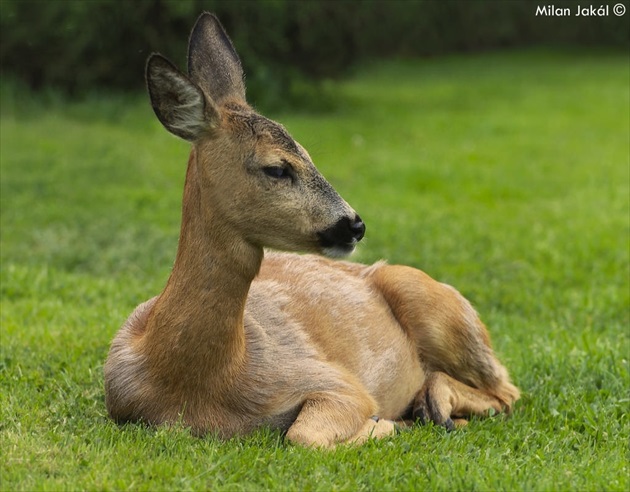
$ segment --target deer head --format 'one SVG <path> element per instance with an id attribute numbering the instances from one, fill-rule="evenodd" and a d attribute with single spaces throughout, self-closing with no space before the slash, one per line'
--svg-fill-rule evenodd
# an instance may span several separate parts
<path id="1" fill-rule="evenodd" d="M 365 226 L 359 217 L 317 170 L 305 149 L 291 137 L 281 125 L 258 114 L 246 102 L 242 67 L 238 56 L 230 40 L 215 15 L 203 13 L 191 32 L 188 51 L 188 76 L 159 54 L 152 54 L 147 62 L 146 77 L 152 106 L 159 120 L 169 132 L 193 143 L 191 164 L 197 167 L 192 172 L 198 192 L 200 213 L 211 210 L 214 223 L 235 233 L 252 245 L 286 250 L 316 252 L 331 256 L 342 256 L 350 253 L 364 234 Z"/>

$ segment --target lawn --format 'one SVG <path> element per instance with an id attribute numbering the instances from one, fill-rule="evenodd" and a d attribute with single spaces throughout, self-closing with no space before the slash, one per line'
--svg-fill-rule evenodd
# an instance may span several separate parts
<path id="1" fill-rule="evenodd" d="M 1 210 L 0 489 L 5 490 L 426 490 L 628 490 L 630 421 L 630 311 L 629 262 L 630 77 L 627 54 L 525 51 L 374 64 L 359 69 L 351 79 L 331 85 L 338 107 L 331 112 L 274 114 L 309 151 L 318 167 L 367 223 L 367 236 L 353 259 L 367 263 L 382 258 L 419 267 L 434 277 L 457 287 L 473 302 L 491 331 L 495 348 L 524 395 L 512 416 L 472 421 L 466 428 L 449 433 L 437 426 L 419 426 L 382 441 L 324 452 L 290 446 L 275 432 L 263 430 L 250 437 L 225 441 L 192 437 L 186 428 L 150 428 L 140 425 L 117 426 L 107 419 L 104 403 L 102 368 L 112 337 L 135 305 L 162 290 L 176 251 L 188 145 L 168 135 L 154 117 L 145 96 L 94 95 L 83 102 L 66 104 L 52 94 L 31 97 L 7 84 L 2 89 L 1 140 Z"/>

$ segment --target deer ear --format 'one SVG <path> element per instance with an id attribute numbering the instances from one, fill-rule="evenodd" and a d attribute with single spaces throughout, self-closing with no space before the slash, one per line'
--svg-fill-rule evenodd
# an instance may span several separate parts
<path id="1" fill-rule="evenodd" d="M 202 90 L 165 58 L 158 54 L 152 54 L 148 59 L 146 67 L 146 77 L 148 90 L 152 106 L 157 117 L 167 130 L 177 136 L 189 141 L 194 141 L 214 127 L 218 121 L 219 117 L 218 110 L 212 101 L 205 96 Z"/>
<path id="2" fill-rule="evenodd" d="M 216 17 L 208 13 L 203 13 L 198 19 L 191 33 L 188 50 L 188 71 L 190 78 L 218 104 L 225 100 L 230 99 L 245 103 L 245 91 L 244 76 L 240 60 L 230 39 Z"/>

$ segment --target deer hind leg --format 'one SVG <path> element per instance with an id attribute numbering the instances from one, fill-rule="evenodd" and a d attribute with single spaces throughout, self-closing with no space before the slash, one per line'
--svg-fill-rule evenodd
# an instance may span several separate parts
<path id="1" fill-rule="evenodd" d="M 473 415 L 483 417 L 502 412 L 505 406 L 501 400 L 483 391 L 469 386 L 453 378 L 442 372 L 433 372 L 427 377 L 423 386 L 413 402 L 412 411 L 413 417 L 423 423 L 430 421 L 443 426 L 450 430 L 466 424 L 465 417 Z"/>
<path id="2" fill-rule="evenodd" d="M 379 438 L 393 434 L 396 430 L 396 425 L 391 421 L 372 417 L 376 410 L 377 406 L 373 399 L 362 388 L 358 387 L 353 391 L 325 392 L 309 395 L 305 401 L 296 419 L 287 432 L 286 438 L 293 443 L 314 447 L 331 448 L 340 443 L 359 443 L 371 438 Z"/>
<path id="3" fill-rule="evenodd" d="M 402 266 L 383 266 L 373 273 L 372 280 L 391 307 L 393 313 L 416 347 L 421 362 L 428 376 L 417 398 L 419 417 L 428 418 L 446 426 L 450 416 L 473 414 L 483 415 L 491 408 L 498 412 L 504 410 L 509 411 L 514 403 L 520 396 L 519 390 L 511 384 L 507 370 L 497 359 L 491 347 L 488 332 L 469 302 L 450 286 L 437 282 L 419 270 Z"/>

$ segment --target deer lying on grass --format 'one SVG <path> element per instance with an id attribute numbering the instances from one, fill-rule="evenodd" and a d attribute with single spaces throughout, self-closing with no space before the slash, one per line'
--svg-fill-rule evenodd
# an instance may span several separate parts
<path id="1" fill-rule="evenodd" d="M 464 417 L 508 410 L 520 395 L 491 349 L 488 333 L 472 307 L 456 290 L 413 268 L 379 263 L 371 266 L 331 260 L 320 256 L 264 252 L 264 248 L 319 253 L 332 258 L 349 254 L 366 231 L 361 219 L 315 168 L 307 152 L 278 124 L 256 113 L 246 102 L 241 63 L 228 36 L 214 15 L 202 14 L 193 29 L 189 43 L 187 76 L 158 54 L 150 55 L 145 73 L 154 112 L 168 131 L 192 143 L 184 190 L 181 235 L 172 273 L 162 294 L 138 306 L 115 337 L 105 367 L 106 404 L 111 417 L 117 421 L 139 420 L 155 424 L 180 421 L 199 434 L 210 432 L 225 438 L 250 432 L 264 425 L 283 430 L 291 443 L 326 447 L 390 435 L 396 430 L 395 420 L 412 417 L 451 428 Z"/>

